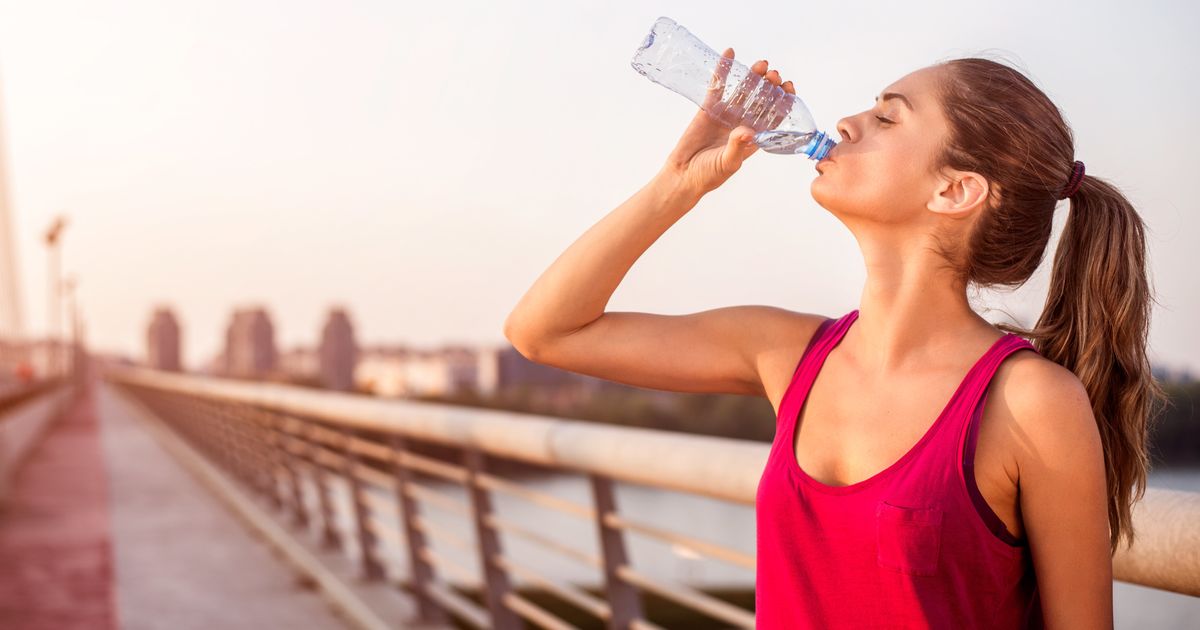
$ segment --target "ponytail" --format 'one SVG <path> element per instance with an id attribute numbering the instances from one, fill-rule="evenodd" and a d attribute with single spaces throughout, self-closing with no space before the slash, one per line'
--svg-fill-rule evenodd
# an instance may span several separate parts
<path id="1" fill-rule="evenodd" d="M 1143 497 L 1149 468 L 1148 429 L 1168 397 L 1153 377 L 1147 356 L 1147 341 L 1153 298 L 1146 267 L 1145 225 L 1127 198 L 1110 182 L 1083 173 L 1082 163 L 1076 162 L 1073 136 L 1060 111 L 1026 75 L 1002 63 L 983 58 L 963 58 L 940 63 L 946 71 L 940 85 L 941 105 L 950 129 L 939 163 L 957 169 L 980 173 L 991 182 L 993 195 L 963 246 L 942 252 L 966 282 L 984 286 L 1016 287 L 1025 283 L 1040 265 L 1051 236 L 1054 212 L 1059 198 L 1069 197 L 1069 213 L 1055 252 L 1046 304 L 1032 331 L 1002 323 L 997 328 L 1029 339 L 1042 356 L 1071 370 L 1086 388 L 1102 441 L 1106 470 L 1111 551 L 1124 539 L 1133 542 L 1132 503 Z"/>
<path id="2" fill-rule="evenodd" d="M 1109 501 L 1110 547 L 1114 552 L 1123 537 L 1132 545 L 1135 536 L 1131 520 L 1132 503 L 1142 498 L 1150 465 L 1147 445 L 1149 420 L 1157 415 L 1156 403 L 1166 402 L 1166 394 L 1153 378 L 1146 351 L 1152 299 L 1146 268 L 1144 224 L 1128 200 L 1108 182 L 1088 175 L 1070 200 L 1070 210 L 1054 256 L 1049 290 L 1043 312 L 1032 331 L 999 324 L 997 328 L 1029 338 L 1041 355 L 1071 370 L 1079 378 L 1088 393 L 1103 445 Z"/>

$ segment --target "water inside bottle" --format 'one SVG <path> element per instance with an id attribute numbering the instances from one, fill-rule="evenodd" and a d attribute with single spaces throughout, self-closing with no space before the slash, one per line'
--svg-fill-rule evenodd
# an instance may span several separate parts
<path id="1" fill-rule="evenodd" d="M 768 130 L 756 133 L 754 139 L 758 146 L 771 153 L 792 155 L 803 154 L 814 160 L 824 159 L 837 143 L 823 132 L 817 131 L 801 131 Z"/>
<path id="2" fill-rule="evenodd" d="M 754 139 L 759 148 L 769 153 L 782 154 L 796 154 L 809 144 L 817 133 L 816 131 L 802 132 L 775 130 L 767 130 L 755 134 Z"/>

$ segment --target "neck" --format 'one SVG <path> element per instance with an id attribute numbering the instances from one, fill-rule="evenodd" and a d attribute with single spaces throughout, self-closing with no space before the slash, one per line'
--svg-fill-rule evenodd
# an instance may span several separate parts
<path id="1" fill-rule="evenodd" d="M 890 239 L 859 239 L 866 265 L 867 278 L 860 300 L 858 318 L 846 335 L 847 351 L 866 374 L 888 375 L 903 371 L 922 371 L 955 365 L 961 361 L 964 346 L 976 346 L 983 335 L 996 340 L 1003 334 L 972 310 L 967 298 L 966 289 L 946 267 L 946 261 L 931 250 L 932 241 L 920 238 L 899 239 L 894 236 Z"/>

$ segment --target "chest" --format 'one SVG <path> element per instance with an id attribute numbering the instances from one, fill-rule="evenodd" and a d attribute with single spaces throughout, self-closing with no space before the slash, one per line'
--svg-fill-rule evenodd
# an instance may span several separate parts
<path id="1" fill-rule="evenodd" d="M 924 438 L 957 390 L 963 374 L 934 374 L 904 381 L 864 383 L 861 376 L 833 361 L 828 361 L 818 373 L 796 418 L 783 418 L 782 423 L 796 422 L 791 448 L 798 467 L 819 482 L 832 486 L 852 485 L 867 480 L 898 462 Z M 1017 478 L 1010 434 L 1004 430 L 1003 406 L 996 396 L 989 396 L 983 408 L 974 458 L 975 483 L 986 502 L 1014 536 L 1022 537 Z M 780 389 L 767 389 L 777 413 L 787 383 Z M 1003 388 L 1004 372 L 998 369 L 990 385 L 991 389 Z"/>

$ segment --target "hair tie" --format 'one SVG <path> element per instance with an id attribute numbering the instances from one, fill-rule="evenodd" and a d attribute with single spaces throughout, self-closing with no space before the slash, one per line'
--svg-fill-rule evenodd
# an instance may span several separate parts
<path id="1" fill-rule="evenodd" d="M 1085 171 L 1085 167 L 1083 161 L 1075 161 L 1073 167 L 1072 173 L 1066 185 L 1058 198 L 1059 200 L 1068 198 L 1075 194 L 1079 187 L 1084 177 Z"/>

